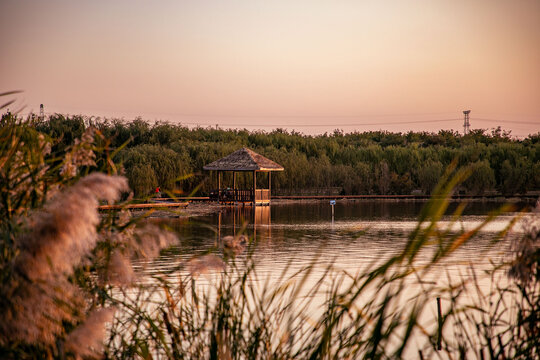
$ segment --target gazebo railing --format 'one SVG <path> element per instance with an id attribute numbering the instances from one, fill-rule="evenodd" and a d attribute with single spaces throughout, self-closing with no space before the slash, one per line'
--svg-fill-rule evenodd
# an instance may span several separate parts
<path id="1" fill-rule="evenodd" d="M 215 190 L 210 193 L 210 199 L 217 200 L 221 202 L 253 202 L 254 197 L 252 189 L 223 189 L 219 190 Z"/>
<path id="2" fill-rule="evenodd" d="M 255 192 L 255 202 L 269 202 L 270 200 L 270 190 L 268 189 L 256 189 Z"/>
<path id="3" fill-rule="evenodd" d="M 255 192 L 251 189 L 222 189 L 220 190 L 215 190 L 210 193 L 210 198 L 214 200 L 218 200 L 220 202 L 257 202 L 270 202 L 270 189 L 256 189 Z"/>

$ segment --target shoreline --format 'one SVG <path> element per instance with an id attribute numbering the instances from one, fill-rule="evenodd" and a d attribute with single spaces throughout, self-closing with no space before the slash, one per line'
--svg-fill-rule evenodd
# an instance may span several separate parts
<path id="1" fill-rule="evenodd" d="M 320 199 L 314 199 L 306 198 L 302 199 L 298 198 L 284 198 L 272 199 L 273 204 L 307 203 L 312 202 L 326 202 L 334 199 L 337 202 L 364 202 L 368 203 L 377 202 L 386 202 L 393 203 L 400 202 L 423 203 L 428 202 L 431 198 L 428 197 L 424 198 L 401 198 L 395 197 L 373 198 L 367 198 L 363 197 L 359 198 L 354 198 L 339 196 L 334 197 L 327 197 Z M 449 199 L 451 203 L 459 202 L 463 203 L 470 202 L 505 203 L 522 203 L 534 205 L 538 201 L 540 200 L 540 197 L 536 196 L 512 197 L 505 197 L 499 196 L 501 197 L 453 197 Z"/>
<path id="2" fill-rule="evenodd" d="M 211 215 L 217 213 L 222 210 L 232 208 L 236 206 L 243 207 L 242 205 L 234 205 L 218 204 L 217 202 L 203 201 L 189 201 L 188 205 L 184 208 L 167 210 L 159 209 L 153 209 L 148 217 L 153 218 L 186 218 Z M 464 198 L 458 197 L 449 199 L 451 203 L 462 202 L 460 203 L 472 202 L 476 203 L 480 202 L 506 204 L 504 203 L 515 204 L 519 203 L 527 205 L 534 206 L 539 199 L 531 196 L 521 197 L 501 197 L 486 197 Z M 354 203 L 358 202 L 371 203 L 375 202 L 394 203 L 402 202 L 411 203 L 426 203 L 430 198 L 351 198 L 335 196 L 336 203 Z M 301 199 L 297 198 L 289 199 L 278 198 L 273 200 L 271 205 L 277 206 L 295 204 L 316 204 L 328 202 L 330 199 L 322 198 L 305 198 Z M 245 205 L 246 209 L 254 205 Z M 139 212 L 136 209 L 135 214 Z"/>

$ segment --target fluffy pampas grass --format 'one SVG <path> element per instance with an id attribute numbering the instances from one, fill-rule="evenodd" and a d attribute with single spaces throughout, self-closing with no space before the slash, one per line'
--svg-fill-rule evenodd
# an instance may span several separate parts
<path id="1" fill-rule="evenodd" d="M 80 180 L 77 184 L 61 193 L 40 211 L 35 213 L 29 220 L 30 227 L 29 231 L 17 239 L 18 254 L 13 261 L 11 281 L 1 284 L 0 293 L 0 306 L 3 318 L 0 324 L 0 343 L 18 342 L 50 345 L 65 332 L 65 323 L 80 323 L 85 317 L 86 304 L 81 290 L 68 279 L 84 258 L 89 256 L 98 239 L 97 227 L 100 221 L 97 209 L 99 200 L 116 201 L 122 192 L 128 190 L 127 180 L 122 177 L 93 173 Z M 72 344 L 80 342 L 84 334 L 102 334 L 95 330 L 89 331 L 88 328 L 97 328 L 96 324 L 110 318 L 110 312 L 99 312 L 90 317 L 68 336 Z M 94 340 L 87 338 L 92 349 L 96 348 Z"/>
<path id="2" fill-rule="evenodd" d="M 100 221 L 97 209 L 99 200 L 114 201 L 119 198 L 120 193 L 129 189 L 126 178 L 115 176 L 109 176 L 99 173 L 93 173 L 80 180 L 77 184 L 61 194 L 32 219 L 32 231 L 21 238 L 19 244 L 20 254 L 17 259 L 15 266 L 20 273 L 32 280 L 42 280 L 61 273 L 69 274 L 94 247 L 98 238 L 96 228 Z"/>
<path id="3" fill-rule="evenodd" d="M 74 353 L 77 357 L 92 358 L 98 358 L 103 351 L 103 339 L 106 331 L 105 324 L 112 321 L 114 314 L 114 309 L 108 308 L 93 311 L 88 317 L 86 321 L 67 336 L 65 346 L 67 351 Z"/>

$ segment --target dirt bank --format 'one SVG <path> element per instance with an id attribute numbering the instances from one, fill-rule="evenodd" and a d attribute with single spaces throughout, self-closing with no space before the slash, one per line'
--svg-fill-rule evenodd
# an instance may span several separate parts
<path id="1" fill-rule="evenodd" d="M 181 218 L 197 216 L 203 216 L 212 214 L 218 212 L 223 206 L 213 202 L 190 202 L 187 207 L 183 208 L 173 209 L 162 209 L 150 211 L 149 217 L 160 217 Z M 145 212 L 137 211 L 132 213 L 135 215 L 141 215 Z"/>

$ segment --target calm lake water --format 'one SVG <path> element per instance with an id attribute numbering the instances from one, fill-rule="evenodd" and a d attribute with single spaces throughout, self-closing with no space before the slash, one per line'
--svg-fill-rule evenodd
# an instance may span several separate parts
<path id="1" fill-rule="evenodd" d="M 404 248 L 408 236 L 416 227 L 419 214 L 425 203 L 417 202 L 357 201 L 338 201 L 332 218 L 332 208 L 327 200 L 291 203 L 275 203 L 268 207 L 225 208 L 217 214 L 190 218 L 176 218 L 153 220 L 166 223 L 179 234 L 180 244 L 167 251 L 156 261 L 144 267 L 145 275 L 156 275 L 175 268 L 197 255 L 211 252 L 219 255 L 223 253 L 223 238 L 230 235 L 245 234 L 258 245 L 254 254 L 257 265 L 257 275 L 270 283 L 279 278 L 283 271 L 291 273 L 315 263 L 312 276 L 314 285 L 316 279 L 326 276 L 327 267 L 332 266 L 335 272 L 345 271 L 351 274 L 357 274 L 396 255 Z M 520 225 L 515 225 L 513 234 L 494 245 L 492 241 L 508 224 L 516 216 L 517 212 L 505 212 L 481 229 L 474 239 L 460 248 L 449 258 L 442 262 L 422 280 L 435 286 L 442 286 L 453 280 L 459 281 L 470 274 L 472 266 L 477 273 L 492 268 L 492 264 L 509 258 L 512 236 L 518 236 L 522 229 Z M 466 207 L 458 221 L 453 221 L 452 214 L 459 204 L 452 204 L 438 226 L 455 234 L 474 229 L 484 221 L 489 213 L 501 207 L 501 203 L 485 202 L 470 202 Z M 419 257 L 418 264 L 427 264 L 437 246 L 431 244 Z M 405 298 L 413 299 L 421 290 L 421 285 L 413 281 L 406 291 Z M 426 316 L 434 327 L 436 316 L 436 304 L 432 303 Z M 492 286 L 489 278 L 483 278 L 479 280 L 479 288 L 488 291 Z M 322 296 L 313 300 L 314 313 L 318 312 L 317 307 L 325 300 Z M 199 284 L 211 285 L 211 277 L 205 277 Z M 520 209 L 525 206 L 517 204 L 515 208 Z M 187 270 L 182 268 L 181 273 L 187 274 Z"/>
<path id="2" fill-rule="evenodd" d="M 406 243 L 408 234 L 417 226 L 417 220 L 424 203 L 418 202 L 345 201 L 336 203 L 333 220 L 331 207 L 328 201 L 307 202 L 276 204 L 266 207 L 227 208 L 216 214 L 188 219 L 167 219 L 158 221 L 165 222 L 179 234 L 181 244 L 168 252 L 147 270 L 151 273 L 213 249 L 219 250 L 222 238 L 229 235 L 245 234 L 258 243 L 256 255 L 261 271 L 273 275 L 290 263 L 296 268 L 308 265 L 317 257 L 318 270 L 324 271 L 324 265 L 330 264 L 354 273 L 375 261 L 385 260 L 402 250 Z M 491 240 L 505 227 L 516 213 L 505 213 L 483 228 L 475 239 L 459 250 L 454 258 L 459 264 L 444 269 L 448 271 L 456 271 L 470 260 L 478 266 L 507 257 L 508 241 L 492 247 Z M 489 202 L 470 202 L 458 222 L 454 224 L 452 231 L 470 230 L 482 223 L 488 213 L 499 208 L 502 204 Z M 444 229 L 452 220 L 452 214 L 458 204 L 451 204 L 447 214 L 439 224 Z M 425 261 L 430 260 L 427 252 Z M 518 225 L 515 230 L 521 230 Z"/>

